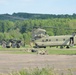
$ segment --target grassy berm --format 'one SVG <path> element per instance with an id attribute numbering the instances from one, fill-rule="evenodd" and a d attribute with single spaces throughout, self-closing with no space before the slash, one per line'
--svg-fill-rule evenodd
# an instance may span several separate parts
<path id="1" fill-rule="evenodd" d="M 69 75 L 74 75 L 72 73 L 72 69 L 67 69 L 68 73 L 62 73 L 64 72 L 60 73 L 57 73 L 54 69 L 47 67 L 49 68 L 44 68 L 40 69 L 37 67 L 38 68 L 30 69 L 31 68 L 27 69 L 23 69 L 19 71 L 15 71 L 11 73 L 7 74 L 0 74 L 1 75 L 66 75 L 64 74 Z"/>

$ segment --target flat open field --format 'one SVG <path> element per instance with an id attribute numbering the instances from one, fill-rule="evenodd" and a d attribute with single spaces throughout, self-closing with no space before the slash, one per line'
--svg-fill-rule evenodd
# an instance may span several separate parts
<path id="1" fill-rule="evenodd" d="M 13 71 L 17 71 L 23 69 L 39 67 L 39 68 L 48 67 L 54 69 L 56 73 L 61 73 L 62 74 L 63 73 L 65 75 L 68 73 L 69 73 L 69 68 L 71 70 L 72 74 L 72 75 L 76 75 L 76 55 L 39 55 L 25 54 L 0 54 L 0 73 L 8 73 Z"/>
<path id="2" fill-rule="evenodd" d="M 9 53 L 8 49 L 7 51 L 0 51 L 0 73 L 8 73 L 14 71 L 18 71 L 22 69 L 27 69 L 39 67 L 37 68 L 44 68 L 45 67 L 55 69 L 53 70 L 57 73 L 59 73 L 59 75 L 63 75 L 62 74 L 66 75 L 71 72 L 73 74 L 71 75 L 76 75 L 76 55 L 54 55 L 56 54 L 50 55 L 51 54 L 47 55 L 43 55 L 31 54 L 18 54 L 20 53 L 16 54 Z"/>

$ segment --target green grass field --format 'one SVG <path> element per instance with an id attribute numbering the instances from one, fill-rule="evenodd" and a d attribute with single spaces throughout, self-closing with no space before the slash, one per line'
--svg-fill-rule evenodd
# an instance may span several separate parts
<path id="1" fill-rule="evenodd" d="M 76 50 L 48 50 L 48 54 L 52 54 L 63 55 L 76 55 Z"/>
<path id="2" fill-rule="evenodd" d="M 53 54 L 58 55 L 76 55 L 76 48 L 65 49 L 64 47 L 64 49 L 56 48 L 42 48 L 40 49 L 40 48 L 36 50 L 47 50 L 48 54 L 51 55 L 55 55 Z M 35 52 L 28 51 L 26 50 L 31 48 L 0 48 L 0 53 L 4 53 L 15 54 L 38 54 Z"/>

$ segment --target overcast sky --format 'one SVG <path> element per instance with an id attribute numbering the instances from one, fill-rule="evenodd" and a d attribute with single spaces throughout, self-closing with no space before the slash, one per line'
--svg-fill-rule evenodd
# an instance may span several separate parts
<path id="1" fill-rule="evenodd" d="M 35 13 L 50 14 L 71 14 L 76 13 L 76 0 L 0 0 L 0 14 L 3 14 L 7 13 L 11 14 L 15 12 L 15 13 L 19 12 L 23 12 L 26 13 L 24 12 L 31 13 Z"/>

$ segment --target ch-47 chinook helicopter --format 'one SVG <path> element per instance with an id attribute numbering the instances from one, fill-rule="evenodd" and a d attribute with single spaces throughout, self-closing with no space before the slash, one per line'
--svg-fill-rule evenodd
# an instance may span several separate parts
<path id="1" fill-rule="evenodd" d="M 76 45 L 76 33 L 74 33 L 71 35 L 67 35 L 53 36 L 48 36 L 50 35 L 46 34 L 46 30 L 45 29 L 37 28 L 35 29 L 34 29 L 32 33 L 34 33 L 32 35 L 32 39 L 35 45 L 34 47 L 37 48 L 46 48 L 48 46 L 53 47 L 51 46 L 56 46 L 56 47 L 60 46 L 60 48 L 67 47 L 65 48 L 70 48 L 68 47 Z"/>

